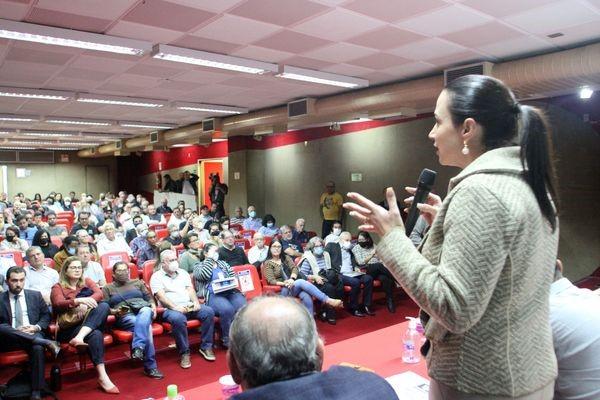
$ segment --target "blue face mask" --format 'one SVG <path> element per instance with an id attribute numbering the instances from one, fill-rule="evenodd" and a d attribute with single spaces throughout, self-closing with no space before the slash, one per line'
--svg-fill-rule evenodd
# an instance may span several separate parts
<path id="1" fill-rule="evenodd" d="M 316 247 L 313 249 L 313 253 L 317 256 L 322 256 L 324 253 L 324 248 L 322 247 Z"/>
<path id="2" fill-rule="evenodd" d="M 272 228 L 274 224 L 272 223 L 274 222 L 268 222 L 266 225 L 267 227 Z"/>
<path id="3" fill-rule="evenodd" d="M 67 248 L 67 253 L 68 251 L 69 255 L 75 255 L 76 249 L 74 248 Z"/>
<path id="4" fill-rule="evenodd" d="M 250 218 L 255 218 L 256 216 L 256 212 L 254 211 L 250 211 L 248 215 L 249 215 Z"/>

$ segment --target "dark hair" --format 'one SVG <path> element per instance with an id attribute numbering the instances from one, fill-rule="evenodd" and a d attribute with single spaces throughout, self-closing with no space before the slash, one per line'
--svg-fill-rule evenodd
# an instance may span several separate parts
<path id="1" fill-rule="evenodd" d="M 83 216 L 87 216 L 89 218 L 91 216 L 90 212 L 86 211 L 81 211 L 78 216 L 78 220 L 79 219 Z"/>
<path id="2" fill-rule="evenodd" d="M 10 231 L 14 233 L 16 238 L 18 238 L 20 237 L 20 233 L 18 228 L 14 226 L 10 226 L 6 228 L 6 231 Z"/>
<path id="3" fill-rule="evenodd" d="M 373 247 L 373 240 L 369 232 L 365 231 L 359 231 L 358 236 L 362 236 L 366 239 L 366 243 L 367 243 L 369 248 Z"/>
<path id="4" fill-rule="evenodd" d="M 204 204 L 204 206 L 203 204 L 200 208 L 200 210 L 206 209 L 207 211 L 209 208 L 208 206 Z"/>
<path id="5" fill-rule="evenodd" d="M 38 229 L 34 235 L 34 236 L 32 240 L 32 246 L 41 246 L 40 241 L 43 234 L 45 234 L 48 236 L 49 244 L 50 245 L 51 243 L 50 238 L 51 240 L 51 236 L 47 230 L 43 229 Z"/>
<path id="6" fill-rule="evenodd" d="M 51 210 L 46 213 L 46 217 L 55 216 L 55 217 L 57 216 L 55 212 Z"/>
<path id="7" fill-rule="evenodd" d="M 271 247 L 276 243 L 277 243 L 281 246 L 282 246 L 281 252 L 279 256 L 281 260 L 284 260 L 286 254 L 283 251 L 283 245 L 279 239 L 274 238 L 271 242 L 269 246 L 266 258 L 266 260 L 268 260 L 272 259 L 273 255 L 272 257 Z"/>
<path id="8" fill-rule="evenodd" d="M 117 267 L 123 265 L 125 265 L 126 266 L 128 271 L 129 271 L 129 266 L 126 262 L 122 261 L 117 261 L 112 267 L 112 271 L 114 275 L 115 272 Z"/>
<path id="9" fill-rule="evenodd" d="M 449 109 L 454 127 L 460 126 L 466 118 L 473 118 L 483 129 L 483 144 L 487 150 L 520 144 L 521 162 L 525 171 L 525 179 L 533 191 L 542 213 L 554 230 L 557 224 L 558 200 L 555 188 L 555 179 L 552 154 L 550 131 L 543 113 L 539 109 L 518 103 L 512 91 L 499 80 L 488 76 L 478 75 L 467 75 L 451 81 L 446 88 L 449 98 Z"/>
<path id="10" fill-rule="evenodd" d="M 262 221 L 262 225 L 266 227 L 267 222 L 272 221 L 275 226 L 276 221 L 272 214 L 266 214 L 265 216 L 264 214 Z"/>
<path id="11" fill-rule="evenodd" d="M 23 220 L 27 220 L 27 217 L 24 215 L 23 214 L 19 215 L 16 219 L 16 221 L 17 223 Z"/>
<path id="12" fill-rule="evenodd" d="M 78 238 L 77 237 L 73 235 L 69 235 L 63 239 L 63 244 L 61 247 L 61 249 L 66 251 L 69 246 L 74 242 L 79 242 Z"/>
<path id="13" fill-rule="evenodd" d="M 189 245 L 191 242 L 191 238 L 194 237 L 198 238 L 199 237 L 197 233 L 193 232 L 191 232 L 189 233 L 183 237 L 181 242 L 183 245 L 185 249 L 189 249 Z"/>
<path id="14" fill-rule="evenodd" d="M 9 268 L 6 273 L 6 280 L 7 282 L 10 278 L 10 275 L 14 273 L 21 274 L 19 273 L 23 273 L 26 274 L 26 270 L 22 267 L 18 266 L 13 266 Z"/>

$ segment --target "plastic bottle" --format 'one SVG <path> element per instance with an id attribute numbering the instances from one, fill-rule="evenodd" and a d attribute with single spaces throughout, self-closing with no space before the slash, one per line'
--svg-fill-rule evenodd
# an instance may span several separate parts
<path id="1" fill-rule="evenodd" d="M 52 391 L 56 392 L 60 391 L 62 387 L 61 372 L 59 365 L 55 364 L 51 367 L 50 374 L 50 387 Z"/>
<path id="2" fill-rule="evenodd" d="M 165 400 L 182 400 L 186 399 L 182 395 L 178 394 L 178 386 L 174 384 L 172 384 L 167 386 L 167 397 L 165 397 Z"/>
<path id="3" fill-rule="evenodd" d="M 417 347 L 420 343 L 420 336 L 416 329 L 417 325 L 417 318 L 407 317 L 409 321 L 408 328 L 404 335 L 403 340 L 403 348 L 402 359 L 404 363 L 418 363 L 421 358 L 419 350 Z"/>

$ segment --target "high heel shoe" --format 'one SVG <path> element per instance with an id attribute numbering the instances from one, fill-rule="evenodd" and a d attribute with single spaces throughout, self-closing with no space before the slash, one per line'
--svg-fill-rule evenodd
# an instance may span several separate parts
<path id="1" fill-rule="evenodd" d="M 330 298 L 327 302 L 328 305 L 334 308 L 342 308 L 343 306 L 343 301 L 339 299 L 334 299 Z"/>
<path id="2" fill-rule="evenodd" d="M 113 386 L 109 388 L 105 388 L 99 380 L 98 383 L 98 387 L 103 391 L 108 394 L 120 394 L 120 392 L 118 388 L 114 384 Z"/>

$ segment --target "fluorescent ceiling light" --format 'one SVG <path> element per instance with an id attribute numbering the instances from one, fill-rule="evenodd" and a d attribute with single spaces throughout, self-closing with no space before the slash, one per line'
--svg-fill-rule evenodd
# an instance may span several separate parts
<path id="1" fill-rule="evenodd" d="M 174 125 L 164 124 L 154 123 L 132 122 L 119 122 L 119 125 L 122 127 L 138 128 L 157 129 L 171 129 L 175 127 Z"/>
<path id="2" fill-rule="evenodd" d="M 215 142 L 221 142 L 226 141 L 229 139 L 223 138 L 213 138 L 212 140 L 213 144 Z"/>
<path id="3" fill-rule="evenodd" d="M 588 87 L 585 87 L 580 89 L 579 95 L 581 99 L 588 99 L 592 97 L 594 90 Z"/>
<path id="4" fill-rule="evenodd" d="M 68 145 L 87 146 L 98 146 L 103 144 L 105 143 L 91 142 L 62 142 L 62 141 L 58 144 Z"/>
<path id="5" fill-rule="evenodd" d="M 25 136 L 46 137 L 68 137 L 77 136 L 79 132 L 45 132 L 29 131 L 25 132 L 21 131 L 21 134 Z"/>
<path id="6" fill-rule="evenodd" d="M 65 29 L 0 19 L 0 37 L 8 39 L 26 41 L 54 45 L 78 48 L 99 51 L 140 56 L 151 50 L 152 44 L 148 42 L 138 40 L 123 38 L 68 29 Z"/>
<path id="7" fill-rule="evenodd" d="M 54 145 L 58 144 L 56 142 L 44 141 L 14 141 L 10 140 L 12 145 Z"/>
<path id="8" fill-rule="evenodd" d="M 278 77 L 308 82 L 335 86 L 349 88 L 356 88 L 369 86 L 368 80 L 361 79 L 347 76 L 312 70 L 290 66 L 284 65 L 279 71 Z"/>
<path id="9" fill-rule="evenodd" d="M 195 146 L 192 144 L 175 144 L 170 146 L 172 148 L 186 147 Z"/>
<path id="10" fill-rule="evenodd" d="M 190 103 L 176 102 L 173 106 L 177 109 L 191 111 L 205 112 L 227 114 L 241 114 L 249 112 L 248 108 L 235 107 L 210 104 L 198 103 Z"/>
<path id="11" fill-rule="evenodd" d="M 50 148 L 46 148 L 46 150 L 52 150 L 69 151 L 80 150 L 80 148 L 66 147 L 48 147 Z"/>
<path id="12" fill-rule="evenodd" d="M 202 66 L 207 67 L 223 69 L 253 74 L 262 74 L 268 72 L 278 72 L 278 67 L 276 64 L 212 53 L 159 44 L 153 47 L 152 57 L 159 59 Z"/>
<path id="13" fill-rule="evenodd" d="M 30 116 L 17 115 L 7 114 L 0 114 L 0 121 L 19 122 L 32 122 L 37 121 L 40 119 L 38 117 Z"/>
<path id="14" fill-rule="evenodd" d="M 52 117 L 45 120 L 45 122 L 59 124 L 79 125 L 100 126 L 109 126 L 113 124 L 110 121 L 96 120 L 91 120 L 74 118 L 66 117 Z"/>
<path id="15" fill-rule="evenodd" d="M 78 102 L 92 103 L 114 105 L 119 105 L 139 107 L 157 108 L 165 106 L 167 103 L 163 101 L 154 100 L 148 99 L 124 97 L 107 96 L 101 95 L 96 95 L 84 93 L 80 93 L 77 97 Z"/>
<path id="16" fill-rule="evenodd" d="M 32 99 L 55 100 L 66 100 L 73 97 L 75 93 L 66 92 L 62 91 L 44 90 L 21 88 L 0 87 L 0 97 L 6 97 L 23 98 Z"/>
<path id="17" fill-rule="evenodd" d="M 0 145 L 0 149 L 5 150 L 34 150 L 37 148 L 31 147 L 24 147 L 8 146 Z"/>

